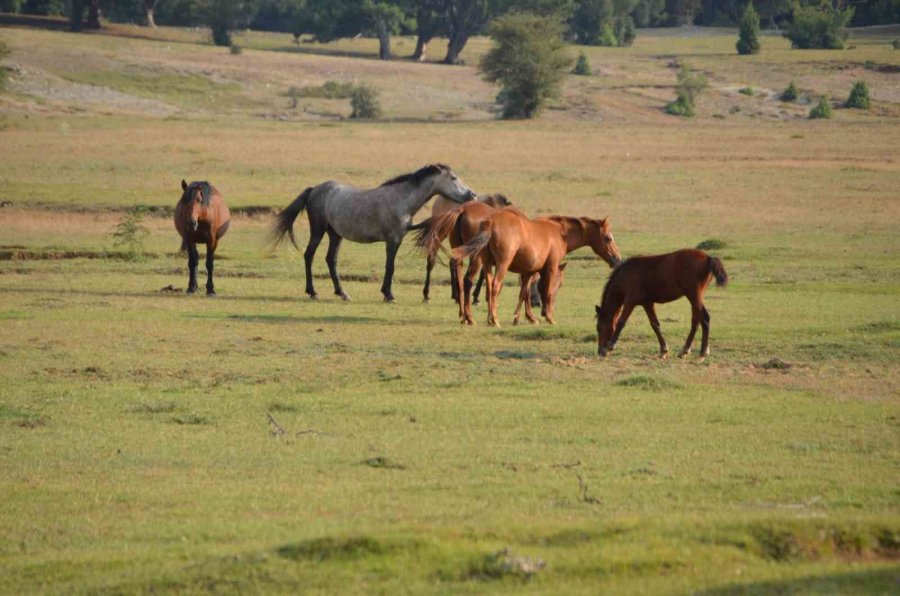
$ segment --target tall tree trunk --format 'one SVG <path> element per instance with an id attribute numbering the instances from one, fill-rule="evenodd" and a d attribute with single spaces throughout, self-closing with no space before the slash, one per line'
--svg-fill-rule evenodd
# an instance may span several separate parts
<path id="1" fill-rule="evenodd" d="M 449 41 L 446 55 L 443 61 L 444 64 L 457 64 L 459 59 L 459 55 L 466 45 L 469 35 L 467 31 L 457 31 L 451 34 Z"/>
<path id="2" fill-rule="evenodd" d="M 71 24 L 70 25 L 71 31 L 76 32 L 81 32 L 83 29 L 83 16 L 85 0 L 72 0 Z"/>
<path id="3" fill-rule="evenodd" d="M 155 29 L 156 25 L 154 16 L 157 0 L 143 0 L 143 4 L 145 9 L 146 21 L 147 26 Z"/>
<path id="4" fill-rule="evenodd" d="M 100 11 L 99 0 L 88 0 L 88 16 L 86 21 L 84 27 L 88 29 L 101 29 L 100 18 Z"/>
<path id="5" fill-rule="evenodd" d="M 426 61 L 427 45 L 431 40 L 432 35 L 420 34 L 417 37 L 417 44 L 413 54 L 409 57 L 415 61 Z"/>
<path id="6" fill-rule="evenodd" d="M 390 39 L 390 34 L 385 23 L 379 21 L 376 26 L 379 43 L 379 58 L 382 60 L 391 60 Z"/>

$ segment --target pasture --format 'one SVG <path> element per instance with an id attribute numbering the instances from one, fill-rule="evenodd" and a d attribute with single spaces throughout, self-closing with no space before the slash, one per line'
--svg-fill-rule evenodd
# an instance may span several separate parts
<path id="1" fill-rule="evenodd" d="M 18 69 L 0 98 L 0 202 L 0 283 L 0 593 L 184 592 L 433 593 L 893 593 L 900 578 L 900 266 L 900 54 L 888 45 L 896 31 L 856 33 L 845 52 L 792 51 L 781 37 L 764 37 L 761 55 L 738 58 L 732 31 L 640 32 L 633 49 L 584 48 L 599 76 L 569 79 L 559 102 L 535 122 L 496 122 L 489 108 L 495 93 L 472 68 L 488 40 L 473 40 L 460 67 L 371 60 L 376 47 L 368 40 L 294 46 L 287 35 L 243 34 L 241 56 L 207 45 L 200 32 L 117 27 L 94 36 L 4 26 L 0 32 Z M 608 216 L 623 257 L 708 244 L 732 277 L 728 288 L 710 288 L 711 357 L 658 360 L 656 339 L 642 312 L 635 312 L 611 356 L 598 359 L 594 312 L 609 268 L 585 248 L 571 254 L 556 308 L 557 325 L 510 325 L 516 292 L 512 276 L 500 297 L 501 329 L 487 328 L 482 304 L 473 327 L 460 327 L 443 268 L 436 268 L 431 304 L 420 301 L 425 260 L 406 239 L 397 258 L 393 305 L 381 302 L 384 245 L 343 244 L 339 266 L 350 303 L 331 295 L 322 247 L 313 266 L 322 300 L 305 297 L 301 252 L 264 246 L 272 209 L 284 208 L 303 188 L 333 178 L 368 187 L 437 160 L 448 163 L 478 193 L 502 192 L 529 214 Z M 181 179 L 208 180 L 221 190 L 235 217 L 216 253 L 216 297 L 186 296 L 187 264 L 168 212 L 179 198 Z M 304 98 L 293 108 L 288 89 L 359 78 L 381 86 L 386 121 L 351 122 L 347 100 Z M 808 104 L 782 104 L 773 95 L 794 79 L 807 99 L 825 92 L 840 100 L 860 77 L 872 86 L 874 107 L 867 113 L 836 109 L 833 121 L 808 121 Z M 675 96 L 673 60 L 705 71 L 711 82 L 692 121 L 664 115 L 662 105 Z M 142 259 L 126 260 L 109 233 L 135 203 L 152 207 Z M 684 300 L 657 308 L 671 347 L 682 345 L 691 313 Z M 304 215 L 295 226 L 302 246 L 309 234 Z"/>

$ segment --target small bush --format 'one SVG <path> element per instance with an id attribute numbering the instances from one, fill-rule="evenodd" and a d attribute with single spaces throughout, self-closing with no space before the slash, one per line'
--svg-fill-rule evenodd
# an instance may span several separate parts
<path id="1" fill-rule="evenodd" d="M 230 47 L 230 54 L 233 55 L 238 55 L 242 54 L 242 47 L 239 45 L 232 43 Z"/>
<path id="2" fill-rule="evenodd" d="M 832 116 L 832 109 L 828 96 L 822 96 L 818 104 L 811 109 L 809 113 L 809 119 L 830 119 Z"/>
<path id="3" fill-rule="evenodd" d="M 631 16 L 628 15 L 617 22 L 615 30 L 618 45 L 624 47 L 630 47 L 633 43 L 636 36 L 636 30 L 634 22 Z"/>
<path id="4" fill-rule="evenodd" d="M 0 90 L 4 89 L 6 84 L 7 76 L 5 68 L 0 64 Z M 5 57 L 9 55 L 10 51 L 4 42 L 0 39 L 0 61 L 2 61 Z"/>
<path id="5" fill-rule="evenodd" d="M 751 87 L 746 87 L 738 90 L 739 93 L 749 96 L 753 96 L 755 94 L 755 90 Z"/>
<path id="6" fill-rule="evenodd" d="M 224 47 L 232 45 L 231 33 L 228 25 L 220 21 L 211 23 L 211 34 L 213 43 L 217 46 Z"/>
<path id="7" fill-rule="evenodd" d="M 150 230 L 143 222 L 147 212 L 146 206 L 135 206 L 128 211 L 110 233 L 114 238 L 114 246 L 123 248 L 127 258 L 134 261 L 141 260 L 144 256 L 144 240 L 150 234 Z"/>
<path id="8" fill-rule="evenodd" d="M 614 47 L 619 45 L 617 36 L 612 25 L 607 22 L 602 27 L 599 38 L 599 45 L 601 46 Z"/>
<path id="9" fill-rule="evenodd" d="M 572 72 L 573 74 L 583 76 L 589 76 L 593 74 L 592 70 L 587 58 L 584 53 L 580 53 L 576 61 L 575 66 Z"/>
<path id="10" fill-rule="evenodd" d="M 892 45 L 893 49 L 897 50 L 900 49 L 900 39 L 895 39 L 894 41 L 893 39 Z"/>
<path id="11" fill-rule="evenodd" d="M 706 77 L 702 74 L 694 74 L 687 65 L 682 65 L 678 75 L 678 82 L 676 87 L 677 95 L 676 100 L 667 104 L 665 109 L 667 113 L 674 115 L 685 117 L 692 117 L 695 113 L 694 107 L 696 98 L 708 85 Z"/>
<path id="12" fill-rule="evenodd" d="M 781 101 L 788 102 L 792 102 L 797 100 L 799 96 L 799 91 L 794 81 L 791 81 L 789 85 L 781 95 L 780 97 Z"/>
<path id="13" fill-rule="evenodd" d="M 306 86 L 301 88 L 291 87 L 288 92 L 288 97 L 293 97 L 335 99 L 348 99 L 352 97 L 354 86 L 353 82 L 345 82 L 329 80 L 321 85 L 313 86 Z"/>
<path id="14" fill-rule="evenodd" d="M 744 55 L 755 54 L 759 53 L 760 49 L 759 35 L 760 31 L 760 20 L 751 0 L 747 5 L 740 23 L 739 38 L 736 44 L 736 48 L 739 54 Z"/>
<path id="15" fill-rule="evenodd" d="M 834 10 L 828 1 L 819 5 L 804 6 L 796 3 L 793 12 L 793 19 L 782 34 L 792 42 L 792 47 L 799 49 L 843 49 L 845 40 L 848 35 L 846 28 L 854 13 L 854 9 L 850 7 L 842 10 Z"/>
<path id="16" fill-rule="evenodd" d="M 704 250 L 718 250 L 722 249 L 726 247 L 726 243 L 719 239 L 715 238 L 712 238 L 701 241 L 696 247 L 697 249 Z"/>
<path id="17" fill-rule="evenodd" d="M 378 89 L 367 83 L 361 83 L 353 88 L 351 96 L 351 113 L 350 118 L 355 119 L 372 119 L 381 117 L 382 112 L 378 97 Z"/>
<path id="18" fill-rule="evenodd" d="M 847 99 L 844 104 L 845 107 L 859 109 L 868 110 L 870 107 L 869 89 L 865 81 L 860 81 L 854 84 Z"/>

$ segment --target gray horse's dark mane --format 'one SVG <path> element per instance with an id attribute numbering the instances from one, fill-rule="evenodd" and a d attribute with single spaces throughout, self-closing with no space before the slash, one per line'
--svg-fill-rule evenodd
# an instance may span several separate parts
<path id="1" fill-rule="evenodd" d="M 417 185 L 430 176 L 435 175 L 443 171 L 450 171 L 449 165 L 438 163 L 434 164 L 429 164 L 412 173 L 404 174 L 388 180 L 381 184 L 382 187 L 401 183 L 410 182 Z"/>
<path id="2" fill-rule="evenodd" d="M 208 206 L 209 204 L 211 193 L 211 185 L 206 181 L 196 181 L 189 184 L 185 190 L 180 200 L 182 202 L 190 199 L 197 188 L 200 188 L 201 194 L 201 201 L 204 206 Z"/>

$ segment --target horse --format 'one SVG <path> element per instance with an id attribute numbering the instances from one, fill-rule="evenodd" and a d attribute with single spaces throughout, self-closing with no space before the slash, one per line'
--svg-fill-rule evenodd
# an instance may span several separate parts
<path id="1" fill-rule="evenodd" d="M 612 267 L 620 262 L 621 257 L 612 234 L 608 218 L 594 219 L 583 217 L 551 216 L 530 220 L 520 214 L 504 209 L 492 213 L 482 222 L 478 234 L 453 251 L 454 258 L 478 256 L 470 263 L 464 286 L 463 323 L 473 324 L 468 290 L 480 265 L 485 268 L 486 292 L 488 299 L 488 326 L 499 326 L 497 315 L 497 302 L 505 274 L 509 271 L 520 274 L 520 286 L 523 293 L 535 273 L 541 273 L 538 288 L 542 301 L 542 314 L 549 324 L 555 324 L 553 313 L 556 291 L 559 286 L 560 264 L 565 254 L 587 245 Z M 530 302 L 526 300 L 526 315 L 531 323 L 537 322 L 530 309 Z"/>
<path id="2" fill-rule="evenodd" d="M 198 288 L 196 273 L 199 260 L 199 253 L 196 246 L 198 242 L 206 244 L 207 295 L 211 296 L 216 294 L 213 282 L 214 254 L 220 239 L 225 235 L 230 225 L 230 212 L 218 190 L 206 181 L 196 181 L 189 184 L 182 180 L 181 185 L 183 193 L 175 208 L 174 224 L 182 239 L 181 251 L 188 250 L 189 280 L 187 293 L 191 294 L 196 292 Z"/>
<path id="3" fill-rule="evenodd" d="M 476 196 L 446 164 L 429 164 L 412 173 L 397 176 L 372 189 L 361 189 L 333 181 L 307 188 L 288 206 L 277 215 L 272 225 L 270 240 L 276 246 L 287 235 L 298 251 L 292 225 L 300 213 L 306 210 L 310 223 L 310 239 L 304 254 L 306 278 L 306 293 L 314 300 L 319 297 L 313 286 L 312 263 L 317 248 L 326 232 L 330 238 L 326 259 L 335 294 L 343 300 L 349 300 L 349 296 L 342 289 L 336 267 L 338 252 L 343 238 L 360 243 L 386 242 L 385 276 L 381 289 L 385 302 L 393 302 L 392 285 L 395 258 L 403 238 L 412 225 L 412 217 L 432 196 L 439 195 L 458 204 L 473 200 Z"/>
<path id="4" fill-rule="evenodd" d="M 503 208 L 512 204 L 503 194 L 492 194 L 477 198 L 474 202 L 467 204 L 471 205 L 480 203 L 495 208 Z M 459 203 L 438 196 L 432 204 L 431 218 L 435 217 L 459 207 Z M 430 302 L 430 294 L 431 274 L 436 261 L 436 255 L 428 254 L 426 262 L 426 276 L 423 291 L 423 302 Z M 451 259 L 450 263 L 451 281 L 451 298 L 456 301 L 458 297 L 455 261 Z M 475 292 L 476 304 L 479 289 L 483 280 L 483 275 L 479 277 Z M 418 224 L 420 229 L 422 224 Z"/>
<path id="5" fill-rule="evenodd" d="M 661 255 L 629 258 L 612 272 L 603 290 L 601 304 L 596 307 L 598 342 L 598 354 L 603 357 L 613 350 L 632 310 L 639 305 L 644 308 L 659 343 L 659 357 L 665 359 L 668 355 L 668 346 L 660 331 L 660 325 L 655 310 L 655 303 L 668 303 L 685 296 L 690 301 L 692 310 L 691 328 L 679 357 L 684 358 L 689 352 L 699 323 L 702 329 L 701 359 L 709 355 L 709 342 L 710 315 L 703 303 L 703 296 L 713 277 L 718 287 L 727 285 L 728 277 L 721 260 L 697 249 L 685 249 Z"/>

